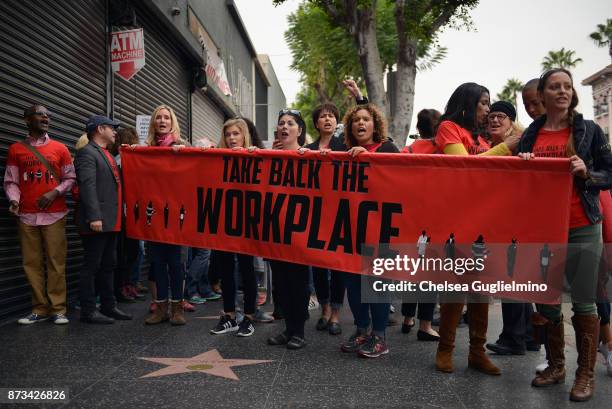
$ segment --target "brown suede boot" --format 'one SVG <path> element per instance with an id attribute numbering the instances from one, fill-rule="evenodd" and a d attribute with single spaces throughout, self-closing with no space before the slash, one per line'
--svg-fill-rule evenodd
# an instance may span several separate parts
<path id="1" fill-rule="evenodd" d="M 493 375 L 501 375 L 501 371 L 489 358 L 485 351 L 484 346 L 486 342 L 486 338 L 488 323 L 488 311 L 489 307 L 488 303 L 468 303 L 467 309 L 468 315 L 468 320 L 470 339 L 470 350 L 468 358 L 468 366 L 486 374 Z"/>
<path id="2" fill-rule="evenodd" d="M 164 301 L 160 302 L 155 302 L 157 307 L 151 315 L 145 319 L 145 323 L 149 325 L 153 325 L 158 324 L 164 322 L 168 320 L 168 301 Z"/>
<path id="3" fill-rule="evenodd" d="M 454 346 L 457 324 L 461 316 L 464 303 L 441 303 L 440 308 L 440 324 L 438 332 L 440 336 L 436 356 L 436 369 L 441 372 L 452 373 L 453 371 L 453 362 L 452 357 Z"/>
<path id="4" fill-rule="evenodd" d="M 532 386 L 537 387 L 545 387 L 565 382 L 566 373 L 565 369 L 564 342 L 564 328 L 563 317 L 561 317 L 557 323 L 547 320 L 544 326 L 546 334 L 546 349 L 548 353 L 548 367 L 536 376 L 532 381 Z"/>
<path id="5" fill-rule="evenodd" d="M 576 336 L 576 343 L 578 354 L 578 368 L 576 371 L 575 380 L 570 393 L 570 400 L 580 402 L 589 400 L 593 396 L 594 390 L 594 368 L 597 357 L 597 348 L 599 337 L 599 319 L 597 315 L 575 315 L 572 320 Z"/>
<path id="6" fill-rule="evenodd" d="M 181 301 L 172 301 L 171 306 L 172 304 L 171 311 L 171 316 L 170 321 L 171 325 L 185 325 L 186 321 L 183 308 Z"/>

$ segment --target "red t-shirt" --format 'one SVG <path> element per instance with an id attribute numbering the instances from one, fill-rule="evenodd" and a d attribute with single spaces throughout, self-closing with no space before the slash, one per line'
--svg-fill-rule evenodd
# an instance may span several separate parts
<path id="1" fill-rule="evenodd" d="M 58 196 L 46 210 L 39 209 L 36 202 L 42 195 L 59 186 L 62 180 L 57 180 L 27 147 L 20 143 L 15 143 L 10 146 L 7 161 L 7 166 L 16 166 L 19 170 L 20 208 L 20 213 L 53 213 L 67 211 L 66 202 L 64 196 Z M 42 156 L 47 160 L 57 176 L 61 178 L 63 167 L 72 164 L 72 158 L 67 148 L 59 142 L 50 139 L 47 144 L 35 147 Z"/>
<path id="2" fill-rule="evenodd" d="M 570 128 L 566 128 L 558 131 L 552 131 L 541 129 L 538 133 L 533 149 L 533 153 L 538 157 L 567 158 L 566 152 L 568 140 L 570 136 Z M 582 227 L 591 225 L 580 199 L 576 186 L 574 185 L 571 201 L 570 212 L 570 228 Z"/>
<path id="3" fill-rule="evenodd" d="M 490 149 L 489 143 L 479 135 L 478 138 L 478 144 L 475 142 L 471 132 L 455 123 L 451 121 L 442 121 L 438 127 L 435 138 L 436 144 L 441 152 L 443 152 L 446 146 L 452 144 L 462 144 L 470 155 L 476 155 L 485 152 Z"/>
<path id="4" fill-rule="evenodd" d="M 120 176 L 118 168 L 114 159 L 110 153 L 105 149 L 101 149 L 105 155 L 108 161 L 112 168 L 113 175 L 117 183 L 118 195 L 118 204 L 117 217 L 114 228 L 112 231 L 116 232 L 121 231 L 122 209 L 122 192 Z"/>
<path id="5" fill-rule="evenodd" d="M 438 147 L 432 139 L 419 139 L 415 141 L 415 142 L 408 146 L 405 146 L 401 151 L 402 153 L 423 154 L 435 154 L 440 153 Z"/>
<path id="6" fill-rule="evenodd" d="M 374 143 L 362 146 L 369 152 L 376 152 L 378 148 L 383 144 L 379 142 L 380 143 Z"/>

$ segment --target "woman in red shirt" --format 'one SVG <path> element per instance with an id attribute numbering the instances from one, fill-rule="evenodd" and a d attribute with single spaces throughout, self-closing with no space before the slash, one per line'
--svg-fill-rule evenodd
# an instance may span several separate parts
<path id="1" fill-rule="evenodd" d="M 570 209 L 569 242 L 565 267 L 565 277 L 571 288 L 573 317 L 572 322 L 575 331 L 578 354 L 578 367 L 573 387 L 570 393 L 570 401 L 586 401 L 592 397 L 594 390 L 594 367 L 596 360 L 599 329 L 599 321 L 595 305 L 598 270 L 602 249 L 602 213 L 600 207 L 599 191 L 611 188 L 612 156 L 609 143 L 600 127 L 592 121 L 586 120 L 575 109 L 578 104 L 578 99 L 570 72 L 564 69 L 554 69 L 543 74 L 538 83 L 538 94 L 546 109 L 546 114 L 536 119 L 524 133 L 519 146 L 519 155 L 525 159 L 536 157 L 555 157 L 570 158 L 570 172 L 574 175 L 574 185 Z M 548 352 L 548 367 L 535 377 L 532 382 L 533 387 L 543 387 L 565 382 L 564 329 L 561 305 L 538 305 L 538 312 L 543 319 Z"/>
<path id="2" fill-rule="evenodd" d="M 510 137 L 503 142 L 491 148 L 489 142 L 480 135 L 480 131 L 486 123 L 489 113 L 490 100 L 488 88 L 475 83 L 464 83 L 457 88 L 451 96 L 438 126 L 435 139 L 436 143 L 443 153 L 455 155 L 489 155 L 493 156 L 510 155 L 518 142 L 518 136 Z M 500 375 L 501 371 L 491 362 L 484 349 L 488 324 L 488 300 L 478 298 L 472 295 L 467 306 L 468 321 L 470 328 L 470 347 L 468 359 L 468 366 L 490 375 Z M 459 302 L 451 302 L 441 303 L 440 313 L 439 342 L 436 357 L 436 369 L 443 372 L 453 372 L 453 366 L 452 357 L 457 323 L 461 316 L 464 304 L 463 300 Z"/>

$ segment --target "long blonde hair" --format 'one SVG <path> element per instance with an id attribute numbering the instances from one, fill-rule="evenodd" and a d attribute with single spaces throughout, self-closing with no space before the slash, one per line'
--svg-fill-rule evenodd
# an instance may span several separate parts
<path id="1" fill-rule="evenodd" d="M 79 138 L 76 143 L 75 146 L 75 150 L 79 150 L 86 146 L 89 142 L 88 134 L 87 133 L 83 133 Z"/>
<path id="2" fill-rule="evenodd" d="M 165 109 L 170 113 L 171 121 L 171 129 L 169 133 L 173 134 L 175 138 L 175 143 L 178 144 L 185 145 L 186 141 L 181 138 L 180 131 L 180 127 L 176 116 L 172 108 L 166 105 L 157 106 L 151 115 L 151 120 L 148 131 L 146 142 L 147 146 L 156 146 L 155 120 L 160 110 Z"/>
<path id="3" fill-rule="evenodd" d="M 236 126 L 242 134 L 244 138 L 244 149 L 252 146 L 251 138 L 247 123 L 243 119 L 239 118 L 234 119 L 229 119 L 223 124 L 221 138 L 219 144 L 219 148 L 228 148 L 225 139 L 225 133 L 226 129 L 232 126 Z"/>

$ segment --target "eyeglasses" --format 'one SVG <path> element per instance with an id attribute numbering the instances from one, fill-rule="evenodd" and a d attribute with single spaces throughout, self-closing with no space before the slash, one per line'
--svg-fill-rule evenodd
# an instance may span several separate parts
<path id="1" fill-rule="evenodd" d="M 501 122 L 509 116 L 503 113 L 492 113 L 488 115 L 488 121 L 492 122 L 495 118 L 496 119 L 500 122 Z"/>
<path id="2" fill-rule="evenodd" d="M 281 116 L 287 114 L 291 114 L 299 116 L 301 118 L 302 116 L 300 111 L 298 110 L 286 108 L 285 109 L 281 109 L 279 112 L 279 116 Z"/>

